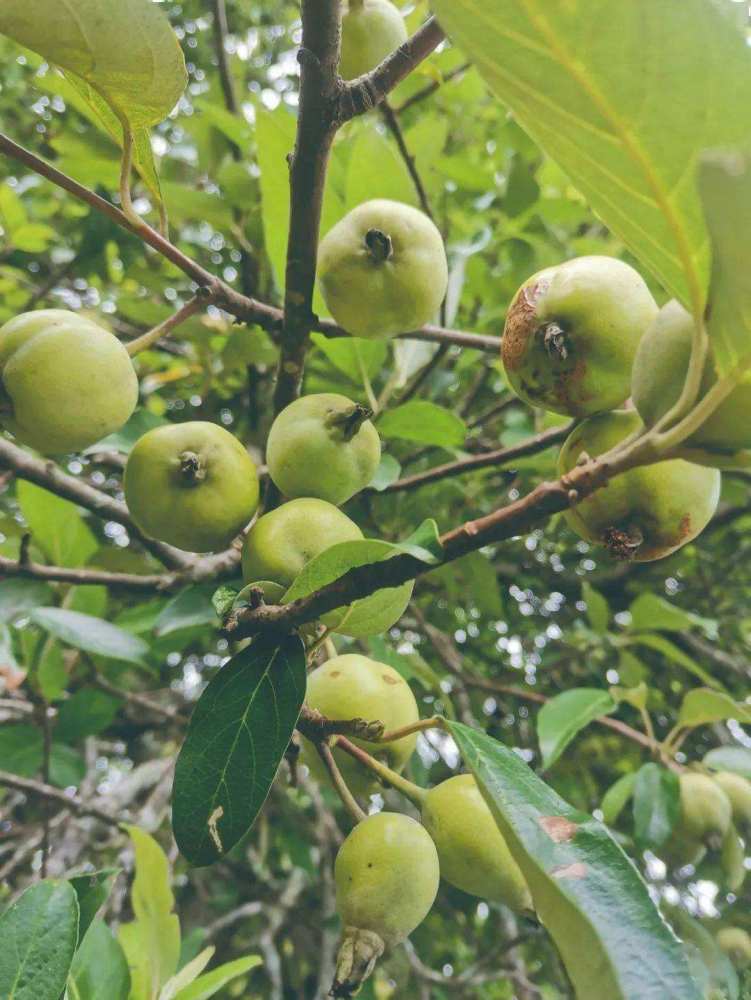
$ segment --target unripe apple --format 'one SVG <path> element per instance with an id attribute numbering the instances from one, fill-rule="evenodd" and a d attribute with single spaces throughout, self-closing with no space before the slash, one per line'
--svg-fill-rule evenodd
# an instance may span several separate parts
<path id="1" fill-rule="evenodd" d="M 632 379 L 632 395 L 635 406 L 647 426 L 653 426 L 678 400 L 682 391 L 690 359 L 694 326 L 693 317 L 674 299 L 663 307 L 643 337 L 636 355 Z M 745 372 L 737 386 L 697 430 L 684 442 L 687 447 L 695 447 L 717 452 L 733 452 L 751 447 L 751 372 Z M 718 380 L 711 352 L 705 366 L 700 389 L 700 398 L 705 395 Z"/>
<path id="2" fill-rule="evenodd" d="M 306 704 L 328 718 L 336 720 L 362 719 L 368 722 L 382 721 L 386 733 L 418 722 L 419 710 L 411 688 L 398 672 L 388 665 L 359 654 L 344 654 L 330 659 L 309 674 L 307 681 Z M 394 770 L 401 771 L 413 753 L 417 739 L 416 733 L 389 743 L 370 742 L 360 739 L 352 740 Z M 350 789 L 355 796 L 365 798 L 379 789 L 379 783 L 373 774 L 343 751 L 334 748 L 334 757 Z M 326 779 L 326 772 L 317 753 L 307 740 L 303 739 L 303 752 L 305 761 L 319 781 Z"/>
<path id="3" fill-rule="evenodd" d="M 519 913 L 533 909 L 531 894 L 520 868 L 514 860 L 472 775 L 462 774 L 448 779 L 430 790 L 426 795 L 422 809 L 422 821 L 435 843 L 439 855 L 441 874 L 449 883 L 470 894 L 504 904 Z"/>
<path id="4" fill-rule="evenodd" d="M 258 505 L 259 487 L 256 467 L 243 445 L 223 427 L 207 422 L 196 421 L 157 427 L 139 439 L 130 454 L 126 465 L 124 482 L 126 501 L 135 522 L 145 534 L 192 552 L 215 551 L 226 547 L 251 519 Z"/>
<path id="5" fill-rule="evenodd" d="M 583 539 L 606 546 L 616 557 L 646 562 L 667 556 L 700 534 L 714 515 L 720 496 L 720 472 L 675 458 L 646 466 L 633 468 L 614 477 L 604 486 L 565 513 L 566 521 Z M 560 476 L 572 471 L 583 453 L 593 458 L 608 451 L 642 425 L 635 411 L 618 410 L 589 417 L 574 429 L 561 449 L 558 465 Z"/>
<path id="6" fill-rule="evenodd" d="M 710 776 L 696 772 L 683 772 L 680 776 L 680 793 L 681 811 L 678 828 L 682 836 L 715 850 L 719 848 L 730 826 L 732 817 L 732 808 L 730 800 L 721 787 Z"/>
<path id="7" fill-rule="evenodd" d="M 720 787 L 727 796 L 731 804 L 733 821 L 740 830 L 751 832 L 751 782 L 741 775 L 726 771 L 713 774 L 712 778 Z"/>
<path id="8" fill-rule="evenodd" d="M 247 584 L 266 579 L 288 588 L 311 559 L 337 543 L 362 539 L 362 532 L 356 524 L 336 507 L 326 501 L 313 498 L 299 498 L 284 504 L 259 518 L 245 537 L 242 559 L 243 574 Z"/>
<path id="9" fill-rule="evenodd" d="M 745 929 L 737 927 L 724 927 L 717 933 L 716 938 L 719 947 L 724 952 L 738 971 L 744 971 L 751 966 L 751 936 Z"/>
<path id="10" fill-rule="evenodd" d="M 579 417 L 620 406 L 629 396 L 632 366 L 640 339 L 657 314 L 657 305 L 641 276 L 627 264 L 606 256 L 584 256 L 543 270 L 532 276 L 517 292 L 508 310 L 501 346 L 503 364 L 511 387 L 526 402 L 554 412 Z"/>
<path id="11" fill-rule="evenodd" d="M 351 80 L 370 71 L 408 39 L 408 33 L 404 19 L 399 11 L 390 0 L 350 0 L 343 8 L 341 45 L 340 74 L 346 80 Z"/>
<path id="12" fill-rule="evenodd" d="M 439 861 L 435 845 L 423 826 L 408 816 L 385 812 L 367 818 L 357 825 L 343 842 L 335 862 L 336 904 L 344 926 L 332 996 L 349 997 L 355 995 L 385 949 L 400 944 L 425 919 L 435 899 L 439 884 Z"/>
<path id="13" fill-rule="evenodd" d="M 82 450 L 123 426 L 132 414 L 138 399 L 138 381 L 130 358 L 125 348 L 112 333 L 71 311 L 53 309 L 24 313 L 7 322 L 0 330 L 0 415 L 4 424 L 21 442 L 45 454 L 56 454 Z"/>
<path id="14" fill-rule="evenodd" d="M 266 458 L 271 479 L 282 493 L 288 498 L 315 497 L 339 506 L 368 485 L 378 468 L 381 453 L 380 438 L 369 417 L 372 412 L 341 395 L 333 393 L 321 393 L 301 397 L 285 408 L 273 422 L 266 445 Z"/>
<path id="15" fill-rule="evenodd" d="M 318 261 L 318 274 L 325 302 L 336 322 L 354 336 L 369 338 L 386 338 L 415 330 L 434 319 L 447 290 L 448 268 L 442 237 L 434 223 L 422 212 L 406 204 L 382 199 L 365 202 L 351 211 L 328 232 L 321 242 Z"/>

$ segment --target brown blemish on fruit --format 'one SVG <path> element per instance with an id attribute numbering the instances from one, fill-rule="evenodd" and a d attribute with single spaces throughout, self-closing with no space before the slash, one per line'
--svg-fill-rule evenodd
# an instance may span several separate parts
<path id="1" fill-rule="evenodd" d="M 388 674 L 382 674 L 382 678 L 384 682 L 390 685 L 398 685 L 402 678 L 396 678 Z"/>
<path id="2" fill-rule="evenodd" d="M 543 829 L 555 843 L 561 843 L 570 841 L 575 835 L 578 829 L 576 824 L 562 816 L 552 816 L 550 817 L 541 817 L 538 822 Z"/>
<path id="3" fill-rule="evenodd" d="M 680 539 L 689 538 L 692 534 L 692 528 L 691 517 L 689 513 L 686 513 L 681 519 L 679 526 L 679 535 Z"/>
<path id="4" fill-rule="evenodd" d="M 341 676 L 341 671 L 337 670 L 333 671 L 331 671 L 329 676 L 333 678 L 335 678 Z"/>
<path id="5" fill-rule="evenodd" d="M 560 879 L 580 879 L 586 876 L 587 872 L 587 866 L 581 862 L 576 862 L 569 865 L 561 866 L 552 869 L 550 873 L 552 877 Z"/>
<path id="6" fill-rule="evenodd" d="M 513 370 L 519 367 L 525 356 L 529 341 L 534 335 L 537 326 L 536 303 L 542 293 L 546 290 L 548 283 L 543 281 L 522 288 L 510 305 L 507 315 L 501 345 L 502 360 L 506 369 Z"/>
<path id="7" fill-rule="evenodd" d="M 643 533 L 637 529 L 627 531 L 614 527 L 609 527 L 603 533 L 603 544 L 611 554 L 617 559 L 625 561 L 630 561 L 634 559 L 644 543 Z"/>

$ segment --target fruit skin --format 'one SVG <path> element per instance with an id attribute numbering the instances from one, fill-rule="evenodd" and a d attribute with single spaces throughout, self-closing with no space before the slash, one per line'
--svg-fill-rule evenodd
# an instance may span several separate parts
<path id="1" fill-rule="evenodd" d="M 683 772 L 680 777 L 681 814 L 678 824 L 680 834 L 692 841 L 714 849 L 719 847 L 731 824 L 732 812 L 731 802 L 720 786 L 709 776 L 696 772 Z"/>
<path id="2" fill-rule="evenodd" d="M 138 381 L 127 350 L 114 335 L 91 321 L 67 310 L 50 309 L 21 314 L 0 327 L 0 394 L 8 397 L 13 413 L 2 422 L 21 442 L 45 454 L 58 454 L 81 450 L 119 429 L 129 419 L 138 401 Z"/>
<path id="3" fill-rule="evenodd" d="M 741 775 L 727 771 L 714 773 L 712 778 L 726 794 L 731 804 L 733 821 L 739 829 L 751 832 L 751 782 Z"/>
<path id="4" fill-rule="evenodd" d="M 619 406 L 629 397 L 632 365 L 640 339 L 657 314 L 658 308 L 645 282 L 633 268 L 617 259 L 604 256 L 585 256 L 542 270 L 531 277 L 517 292 L 508 310 L 501 346 L 502 360 L 511 388 L 528 403 L 557 413 L 580 417 Z"/>
<path id="5" fill-rule="evenodd" d="M 247 583 L 263 580 L 274 582 L 287 588 L 311 559 L 333 545 L 342 542 L 362 539 L 362 533 L 357 525 L 337 508 L 326 501 L 314 498 L 299 498 L 288 502 L 259 518 L 246 536 L 242 557 L 243 576 Z"/>
<path id="6" fill-rule="evenodd" d="M 342 22 L 341 57 L 339 71 L 343 79 L 350 80 L 370 71 L 408 39 L 408 33 L 404 19 L 398 9 L 388 0 L 351 0 L 343 11 Z"/>
<path id="7" fill-rule="evenodd" d="M 335 862 L 336 904 L 345 928 L 337 962 L 337 971 L 333 996 L 353 996 L 370 973 L 384 949 L 402 942 L 426 917 L 435 899 L 439 884 L 439 860 L 435 845 L 424 828 L 412 818 L 399 814 L 383 812 L 365 819 L 355 827 L 342 844 Z"/>
<path id="8" fill-rule="evenodd" d="M 647 426 L 652 426 L 677 402 L 682 390 L 690 357 L 694 324 L 693 317 L 674 299 L 665 305 L 641 340 L 634 364 L 632 379 L 632 395 L 635 406 Z M 751 372 L 746 372 L 737 386 L 701 426 L 684 442 L 686 446 L 706 449 L 715 452 L 733 452 L 751 447 Z M 711 355 L 706 364 L 699 394 L 703 396 L 718 381 Z"/>
<path id="9" fill-rule="evenodd" d="M 338 720 L 361 718 L 368 721 L 383 721 L 385 731 L 392 731 L 418 722 L 419 709 L 411 689 L 399 673 L 390 666 L 359 654 L 344 654 L 330 659 L 309 674 L 307 681 L 306 704 L 328 718 Z M 417 734 L 412 734 L 390 743 L 376 743 L 358 739 L 352 740 L 394 770 L 401 771 L 413 753 L 417 742 Z M 356 797 L 365 798 L 378 790 L 380 784 L 373 775 L 343 751 L 334 749 L 334 757 L 350 789 Z M 327 780 L 327 775 L 316 751 L 307 740 L 302 739 L 304 760 L 318 780 Z"/>
<path id="10" fill-rule="evenodd" d="M 476 896 L 505 904 L 517 913 L 534 909 L 531 895 L 521 870 L 514 860 L 472 775 L 464 774 L 449 778 L 429 791 L 422 807 L 422 822 L 437 846 L 442 877 L 461 890 Z"/>
<path id="11" fill-rule="evenodd" d="M 751 966 L 751 936 L 744 928 L 734 927 L 724 927 L 717 933 L 716 938 L 719 947 L 730 959 L 737 970 L 743 971 Z"/>
<path id="12" fill-rule="evenodd" d="M 124 480 L 126 501 L 135 522 L 144 533 L 189 551 L 198 552 L 214 551 L 225 548 L 250 520 L 257 509 L 259 497 L 259 485 L 256 467 L 242 444 L 223 427 L 207 422 L 196 421 L 158 427 L 148 432 L 138 440 L 127 461 Z"/>
<path id="13" fill-rule="evenodd" d="M 381 452 L 380 438 L 373 424 L 367 417 L 371 412 L 342 395 L 331 393 L 321 393 L 301 397 L 285 408 L 274 420 L 267 440 L 266 457 L 271 479 L 283 494 L 289 498 L 312 497 L 322 499 L 336 505 L 341 505 L 369 484 L 379 466 Z"/>
<path id="14" fill-rule="evenodd" d="M 721 476 L 718 470 L 674 459 L 647 466 L 634 468 L 620 474 L 583 501 L 565 512 L 566 520 L 574 531 L 588 541 L 606 545 L 614 555 L 640 562 L 652 561 L 667 556 L 700 534 L 712 517 L 719 501 Z M 570 472 L 583 451 L 593 458 L 609 450 L 641 425 L 640 417 L 633 411 L 618 410 L 589 417 L 575 428 L 561 449 L 558 466 L 560 476 Z"/>
<path id="15" fill-rule="evenodd" d="M 325 302 L 336 322 L 354 336 L 369 338 L 388 338 L 417 329 L 433 319 L 446 293 L 448 278 L 448 269 L 442 237 L 434 223 L 423 213 L 407 204 L 380 199 L 366 202 L 351 211 L 328 232 L 321 242 L 318 260 L 318 274 Z"/>

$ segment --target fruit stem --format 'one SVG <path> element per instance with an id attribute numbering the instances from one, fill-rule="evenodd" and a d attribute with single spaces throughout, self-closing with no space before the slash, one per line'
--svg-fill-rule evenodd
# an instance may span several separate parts
<path id="1" fill-rule="evenodd" d="M 416 722 L 392 731 L 386 732 L 378 738 L 377 742 L 391 742 L 428 729 L 441 727 L 443 724 L 443 720 L 441 716 L 434 716 L 429 718 L 419 720 Z"/>
<path id="2" fill-rule="evenodd" d="M 372 258 L 375 263 L 382 263 L 390 259 L 393 255 L 393 245 L 390 236 L 377 229 L 371 229 L 366 233 L 365 242 L 367 248 Z"/>
<path id="3" fill-rule="evenodd" d="M 551 359 L 558 361 L 566 361 L 570 352 L 567 335 L 564 329 L 557 322 L 551 322 L 540 328 L 539 332 L 542 336 L 545 349 Z"/>
<path id="4" fill-rule="evenodd" d="M 419 808 L 424 802 L 427 795 L 427 791 L 396 772 L 375 758 L 343 736 L 336 736 L 332 741 L 332 745 L 339 747 L 371 770 L 387 784 L 399 791 Z"/>
<path id="5" fill-rule="evenodd" d="M 361 404 L 355 404 L 344 411 L 338 412 L 330 412 L 325 421 L 327 427 L 340 431 L 344 441 L 350 441 L 358 433 L 364 422 L 373 416 L 373 411 Z"/>
<path id="6" fill-rule="evenodd" d="M 316 749 L 331 779 L 335 789 L 354 821 L 358 823 L 367 818 L 367 815 L 357 802 L 348 787 L 335 760 L 330 747 L 328 743 L 322 741 L 315 744 Z"/>
<path id="7" fill-rule="evenodd" d="M 735 388 L 748 365 L 737 369 L 732 375 L 728 375 L 716 382 L 712 388 L 687 415 L 671 428 L 657 435 L 657 442 L 660 449 L 666 451 L 676 447 L 699 428 Z"/>
<path id="8" fill-rule="evenodd" d="M 709 349 L 709 339 L 702 319 L 694 317 L 694 326 L 690 358 L 682 391 L 677 401 L 662 417 L 651 430 L 661 432 L 667 427 L 682 419 L 687 414 L 692 415 L 692 408 L 700 392 L 701 382 Z M 684 440 L 685 435 L 677 440 Z"/>
<path id="9" fill-rule="evenodd" d="M 195 452 L 186 451 L 179 456 L 180 468 L 180 472 L 186 485 L 195 485 L 204 480 L 206 475 L 206 470 L 199 456 Z"/>
<path id="10" fill-rule="evenodd" d="M 202 294 L 202 296 L 195 296 L 184 305 L 174 314 L 152 329 L 127 344 L 126 349 L 131 358 L 144 350 L 148 349 L 177 326 L 201 309 L 211 299 L 211 295 Z"/>

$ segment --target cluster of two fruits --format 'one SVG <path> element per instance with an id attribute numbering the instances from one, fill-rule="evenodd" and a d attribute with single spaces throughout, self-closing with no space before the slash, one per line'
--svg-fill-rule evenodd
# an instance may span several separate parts
<path id="1" fill-rule="evenodd" d="M 568 474 L 585 455 L 594 459 L 622 442 L 644 425 L 652 427 L 679 401 L 688 368 L 695 320 L 674 300 L 659 310 L 643 279 L 631 267 L 615 259 L 594 256 L 575 259 L 533 275 L 518 292 L 509 309 L 502 342 L 502 356 L 509 383 L 521 399 L 553 412 L 583 419 L 560 450 L 559 473 Z M 698 535 L 710 520 L 719 501 L 720 473 L 711 464 L 722 465 L 728 455 L 751 446 L 751 377 L 747 377 L 684 443 L 683 447 L 702 450 L 704 465 L 673 458 L 627 471 L 566 513 L 570 524 L 584 539 L 605 545 L 616 555 L 647 561 L 664 557 Z M 717 379 L 711 353 L 706 362 L 701 389 L 703 397 Z M 617 409 L 631 396 L 636 409 Z"/>

